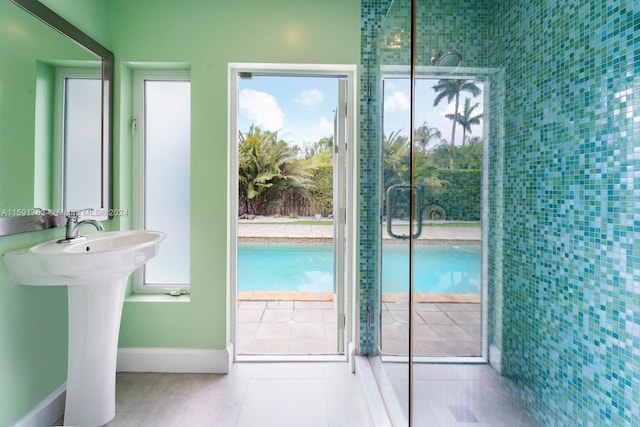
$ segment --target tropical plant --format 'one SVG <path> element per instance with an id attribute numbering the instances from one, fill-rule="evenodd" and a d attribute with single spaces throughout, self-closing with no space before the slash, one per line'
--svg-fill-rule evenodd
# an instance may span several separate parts
<path id="1" fill-rule="evenodd" d="M 299 159 L 297 147 L 289 145 L 285 141 L 278 139 L 278 132 L 262 131 L 258 126 L 252 125 L 246 134 L 239 132 L 238 160 L 240 209 L 245 213 L 258 214 L 270 206 L 276 206 L 282 203 L 282 192 L 287 191 L 296 192 L 303 196 L 307 196 L 307 191 L 313 184 L 311 179 L 313 171 L 316 167 L 313 159 Z"/>
<path id="2" fill-rule="evenodd" d="M 316 214 L 320 214 L 324 216 L 328 216 L 333 213 L 333 136 L 320 138 L 321 139 L 305 149 L 305 158 L 313 159 L 317 167 L 314 171 L 312 179 L 314 186 L 309 190 L 310 200 Z"/>
<path id="3" fill-rule="evenodd" d="M 449 116 L 452 121 L 451 145 L 455 145 L 455 132 L 457 123 L 457 119 L 459 116 L 459 100 L 461 92 L 467 92 L 471 94 L 475 97 L 481 93 L 481 89 L 471 81 L 460 79 L 441 79 L 433 88 L 437 94 L 434 100 L 434 106 L 437 106 L 445 97 L 449 103 L 455 99 L 454 114 Z"/>
<path id="4" fill-rule="evenodd" d="M 414 134 L 414 142 L 421 148 L 422 154 L 426 154 L 427 148 L 432 141 L 439 141 L 442 136 L 440 130 L 435 127 L 429 127 L 426 120 L 421 126 L 417 128 Z"/>
<path id="5" fill-rule="evenodd" d="M 320 214 L 323 216 L 328 216 L 333 213 L 333 169 L 332 164 L 323 163 L 318 165 L 318 167 L 314 172 L 313 178 L 314 186 L 309 190 L 310 200 L 314 209 L 314 214 Z"/>
<path id="6" fill-rule="evenodd" d="M 436 168 L 441 169 L 454 169 L 458 155 L 458 151 L 456 147 L 450 144 L 445 140 L 442 140 L 440 144 L 430 151 L 429 156 L 429 160 L 432 165 Z"/>
<path id="7" fill-rule="evenodd" d="M 482 149 L 483 143 L 481 137 L 474 137 L 470 139 L 467 145 L 457 148 L 460 154 L 458 159 L 462 162 L 458 168 L 462 169 L 466 167 L 466 169 L 481 169 L 482 163 Z"/>
<path id="8" fill-rule="evenodd" d="M 449 144 L 445 140 L 431 151 L 427 156 L 430 165 L 435 168 L 440 169 L 480 169 L 482 164 L 482 139 L 478 137 L 474 137 L 464 146 L 453 146 Z"/>
<path id="9" fill-rule="evenodd" d="M 460 124 L 463 130 L 462 144 L 464 147 L 466 140 L 466 134 L 467 132 L 471 133 L 471 125 L 479 125 L 483 115 L 482 113 L 473 116 L 475 110 L 479 107 L 479 103 L 475 103 L 472 107 L 470 104 L 470 99 L 465 97 L 465 103 L 463 112 L 455 118 L 453 114 L 447 114 L 445 117 L 451 120 L 455 120 L 458 124 Z"/>
<path id="10" fill-rule="evenodd" d="M 385 189 L 395 184 L 400 184 L 409 182 L 409 175 L 411 160 L 409 155 L 410 151 L 409 140 L 406 135 L 400 135 L 400 130 L 392 133 L 387 137 L 385 136 L 383 142 L 384 182 Z"/>
<path id="11" fill-rule="evenodd" d="M 305 147 L 305 151 L 304 156 L 307 159 L 318 155 L 329 156 L 329 162 L 331 162 L 330 158 L 331 156 L 333 145 L 333 136 L 327 136 L 329 137 L 324 137 L 309 146 Z"/>

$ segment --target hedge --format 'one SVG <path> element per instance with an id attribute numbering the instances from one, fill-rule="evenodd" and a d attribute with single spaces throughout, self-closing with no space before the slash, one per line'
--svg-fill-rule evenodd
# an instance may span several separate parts
<path id="1" fill-rule="evenodd" d="M 433 216 L 444 215 L 442 219 L 464 221 L 479 221 L 481 216 L 481 170 L 453 170 L 443 169 L 438 171 L 439 186 L 423 186 L 423 196 L 424 202 L 423 219 L 438 219 Z"/>

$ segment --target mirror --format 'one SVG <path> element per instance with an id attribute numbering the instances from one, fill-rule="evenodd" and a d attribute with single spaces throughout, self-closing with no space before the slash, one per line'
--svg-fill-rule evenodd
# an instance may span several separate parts
<path id="1" fill-rule="evenodd" d="M 0 235 L 12 234 L 61 226 L 66 223 L 65 212 L 79 210 L 82 216 L 102 220 L 111 218 L 111 175 L 113 54 L 67 21 L 37 0 L 12 0 L 0 2 L 0 121 Z"/>

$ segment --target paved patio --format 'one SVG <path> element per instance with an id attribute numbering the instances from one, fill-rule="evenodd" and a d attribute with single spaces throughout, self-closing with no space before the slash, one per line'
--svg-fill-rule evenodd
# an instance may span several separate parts
<path id="1" fill-rule="evenodd" d="M 300 224 L 293 220 L 278 218 L 257 217 L 252 220 L 239 220 L 238 235 L 241 240 L 282 238 L 299 239 L 333 239 L 333 224 L 320 225 Z M 435 225 L 428 225 L 423 227 L 421 236 L 417 239 L 422 243 L 428 241 L 458 241 L 479 242 L 481 238 L 481 230 L 479 226 L 449 226 L 433 223 Z M 409 234 L 409 227 L 405 224 L 394 225 L 394 234 Z M 383 226 L 383 239 L 387 241 L 398 241 L 388 235 L 386 226 Z"/>
<path id="2" fill-rule="evenodd" d="M 333 302 L 319 301 L 277 301 L 238 301 L 238 332 L 237 349 L 239 354 L 266 355 L 284 354 L 309 355 L 337 354 L 337 334 L 336 317 Z"/>
<path id="3" fill-rule="evenodd" d="M 238 301 L 238 332 L 237 349 L 239 354 L 252 355 L 324 355 L 337 353 L 336 317 L 333 302 L 319 301 Z M 416 303 L 414 330 L 415 334 L 414 351 L 416 356 L 481 356 L 481 323 L 480 304 L 474 303 Z M 408 320 L 409 314 L 406 301 L 383 302 L 381 316 L 381 344 L 384 354 L 401 356 L 408 354 Z"/>

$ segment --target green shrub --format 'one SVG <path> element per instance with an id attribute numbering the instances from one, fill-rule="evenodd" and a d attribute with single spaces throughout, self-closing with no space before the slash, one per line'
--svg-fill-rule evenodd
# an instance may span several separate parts
<path id="1" fill-rule="evenodd" d="M 456 170 L 440 169 L 437 175 L 440 185 L 432 187 L 426 185 L 423 189 L 423 206 L 432 208 L 431 211 L 438 210 L 432 207 L 440 207 L 444 212 L 444 219 L 448 220 L 471 221 L 479 221 L 481 213 L 481 170 Z M 423 212 L 425 219 L 428 219 L 426 209 Z"/>

